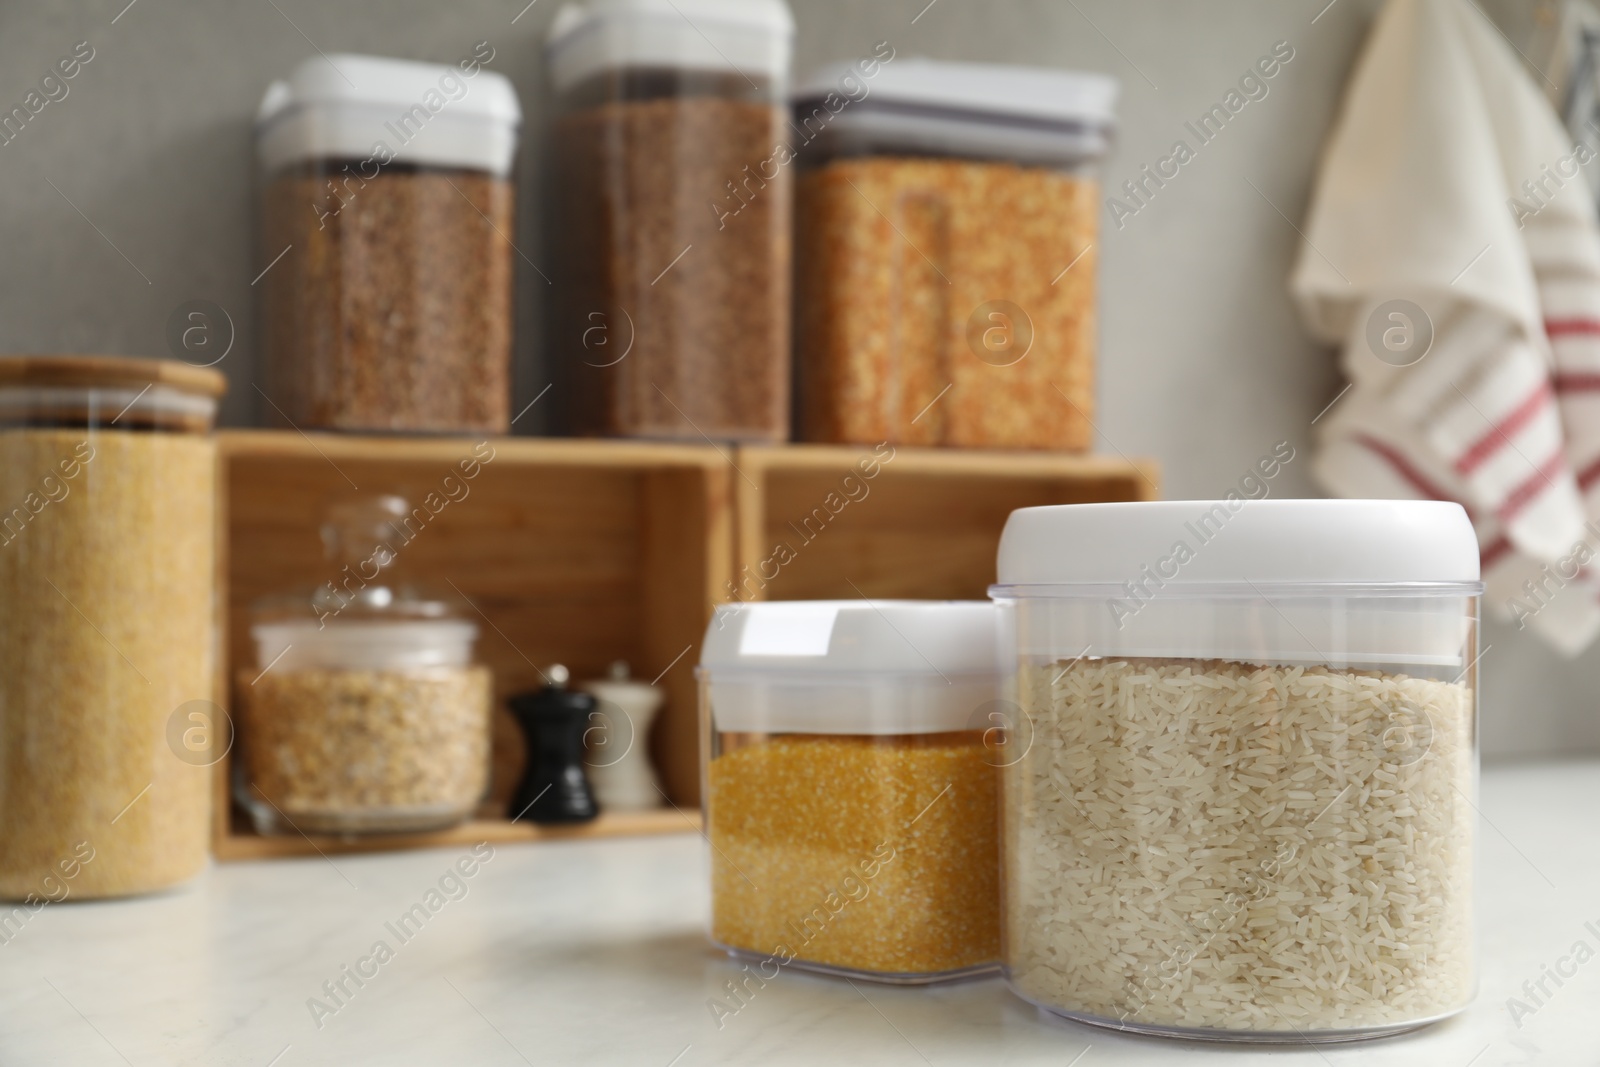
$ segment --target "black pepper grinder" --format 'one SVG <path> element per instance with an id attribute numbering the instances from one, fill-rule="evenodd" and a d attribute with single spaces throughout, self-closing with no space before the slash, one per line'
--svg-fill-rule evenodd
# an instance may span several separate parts
<path id="1" fill-rule="evenodd" d="M 556 664 L 546 672 L 547 683 L 542 689 L 510 697 L 508 703 L 523 732 L 527 748 L 526 770 L 510 804 L 514 819 L 543 824 L 564 824 L 590 821 L 600 813 L 583 766 L 584 734 L 598 701 L 590 694 L 565 688 L 570 674 L 564 666 Z"/>

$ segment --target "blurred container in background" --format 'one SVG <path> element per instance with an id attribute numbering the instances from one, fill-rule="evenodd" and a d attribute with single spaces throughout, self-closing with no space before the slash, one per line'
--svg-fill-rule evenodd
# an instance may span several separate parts
<path id="1" fill-rule="evenodd" d="M 268 89 L 260 107 L 255 135 L 263 182 L 260 258 L 271 263 L 263 275 L 262 335 L 269 380 L 267 420 L 308 428 L 373 431 L 506 432 L 509 427 L 513 314 L 514 159 L 521 111 L 509 80 L 484 68 L 494 49 L 482 44 L 454 66 L 350 55 L 310 58 Z"/>
<path id="2" fill-rule="evenodd" d="M 776 440 L 789 436 L 791 177 L 779 145 L 791 141 L 785 105 L 793 23 L 783 0 L 595 0 L 562 8 L 553 23 L 545 54 L 558 109 L 551 145 L 553 265 L 550 352 L 566 388 L 567 430 L 581 435 Z"/>
<path id="3" fill-rule="evenodd" d="M 864 71 L 858 63 L 822 68 L 794 93 L 794 123 L 807 139 L 797 190 L 797 344 L 801 437 L 807 441 L 1084 450 L 1092 443 L 1095 331 L 1096 221 L 1099 204 L 1096 170 L 1113 132 L 1116 83 L 1105 76 L 1026 68 L 904 59 L 881 64 L 857 100 L 842 95 L 840 85 Z"/>

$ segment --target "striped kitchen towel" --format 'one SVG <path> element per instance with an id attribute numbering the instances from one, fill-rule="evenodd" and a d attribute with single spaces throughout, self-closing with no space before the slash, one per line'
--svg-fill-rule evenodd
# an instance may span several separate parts
<path id="1" fill-rule="evenodd" d="M 1364 46 L 1324 153 L 1291 289 L 1310 332 L 1341 347 L 1348 388 L 1317 420 L 1316 474 L 1328 490 L 1341 496 L 1448 498 L 1466 506 L 1479 534 L 1488 609 L 1539 633 L 1568 655 L 1582 650 L 1600 631 L 1600 551 L 1600 232 L 1583 172 L 1600 166 L 1591 148 L 1573 141 L 1492 23 L 1468 0 L 1388 0 Z"/>

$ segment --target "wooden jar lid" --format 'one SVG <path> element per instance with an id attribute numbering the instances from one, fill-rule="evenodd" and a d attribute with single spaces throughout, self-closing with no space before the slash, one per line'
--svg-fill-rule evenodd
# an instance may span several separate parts
<path id="1" fill-rule="evenodd" d="M 142 388 L 155 383 L 197 396 L 219 398 L 227 389 L 226 376 L 214 369 L 194 366 L 177 361 L 94 355 L 27 355 L 23 356 L 0 356 L 0 388 L 11 386 L 48 386 L 94 388 Z"/>

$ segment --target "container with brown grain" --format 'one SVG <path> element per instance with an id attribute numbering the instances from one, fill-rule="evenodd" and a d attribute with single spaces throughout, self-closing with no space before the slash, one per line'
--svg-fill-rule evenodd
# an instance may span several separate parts
<path id="1" fill-rule="evenodd" d="M 558 109 L 550 141 L 553 288 L 547 349 L 557 378 L 563 429 L 578 435 L 702 440 L 780 440 L 789 436 L 792 164 L 777 148 L 790 140 L 785 103 L 792 19 L 782 0 L 730 4 L 709 0 L 627 0 L 621 3 L 569 4 L 555 19 L 546 52 Z"/>
<path id="2" fill-rule="evenodd" d="M 484 68 L 495 52 L 484 43 L 455 65 L 436 65 L 362 56 L 313 57 L 268 90 L 257 126 L 257 147 L 263 170 L 260 263 L 262 337 L 268 368 L 262 414 L 272 423 L 337 430 L 421 432 L 507 432 L 510 418 L 515 226 L 512 169 L 521 112 L 509 80 Z"/>
<path id="3" fill-rule="evenodd" d="M 868 79 L 859 65 L 822 69 L 795 93 L 795 127 L 805 138 L 797 187 L 797 354 L 801 438 L 811 441 L 1085 451 L 1092 443 L 1094 411 L 1096 219 L 1100 199 L 1093 171 L 1109 140 L 1116 83 L 1098 75 L 906 59 L 885 63 Z"/>
<path id="4" fill-rule="evenodd" d="M 226 752 L 226 718 L 213 701 L 216 648 L 214 538 L 215 446 L 208 433 L 225 380 L 216 371 L 163 362 L 107 357 L 48 356 L 0 358 L 0 831 L 0 898 L 40 903 L 144 893 L 183 882 L 200 871 L 208 855 L 213 764 Z"/>

